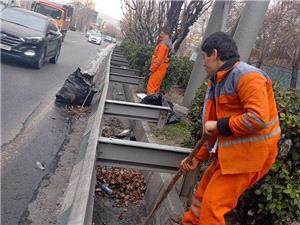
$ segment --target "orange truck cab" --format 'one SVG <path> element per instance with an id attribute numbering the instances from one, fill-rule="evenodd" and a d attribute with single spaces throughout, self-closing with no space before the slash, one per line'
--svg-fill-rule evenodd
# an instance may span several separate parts
<path id="1" fill-rule="evenodd" d="M 33 2 L 31 6 L 31 10 L 44 15 L 50 17 L 54 19 L 63 36 L 63 41 L 65 37 L 68 29 L 69 29 L 71 18 L 73 14 L 73 7 L 70 5 L 64 5 L 56 3 L 46 0 L 37 0 Z"/>

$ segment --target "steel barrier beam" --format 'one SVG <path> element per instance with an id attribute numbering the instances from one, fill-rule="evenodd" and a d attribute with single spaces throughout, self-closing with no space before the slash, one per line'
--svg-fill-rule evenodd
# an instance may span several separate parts
<path id="1" fill-rule="evenodd" d="M 138 85 L 145 79 L 142 77 L 134 76 L 130 75 L 114 73 L 110 73 L 110 78 L 109 78 L 111 82 L 125 83 L 126 84 Z"/>
<path id="2" fill-rule="evenodd" d="M 121 68 L 123 67 L 110 66 L 110 72 L 113 73 L 122 74 L 129 75 L 133 75 L 138 76 L 140 73 L 140 71 L 135 69 Z"/>
<path id="3" fill-rule="evenodd" d="M 103 167 L 103 165 L 128 167 L 161 172 L 172 173 L 176 172 L 179 169 L 180 163 L 191 151 L 191 149 L 179 147 L 164 145 L 142 142 L 124 140 L 109 138 L 101 137 L 98 139 L 97 152 L 97 163 L 100 163 Z"/>
<path id="4" fill-rule="evenodd" d="M 124 57 L 122 57 L 114 55 L 112 56 L 112 60 L 118 61 L 126 63 L 128 63 L 128 60 Z"/>
<path id="5" fill-rule="evenodd" d="M 129 67 L 128 66 L 130 65 L 126 62 L 121 61 L 117 60 L 113 60 L 112 58 L 111 63 L 112 65 L 123 66 Z"/>
<path id="6" fill-rule="evenodd" d="M 115 52 L 114 51 L 112 56 L 114 56 L 124 58 L 126 59 L 127 58 L 123 55 Z"/>
<path id="7" fill-rule="evenodd" d="M 168 113 L 172 110 L 168 107 L 152 105 L 142 104 L 129 102 L 110 100 L 106 100 L 105 104 L 104 115 L 115 117 L 119 117 L 136 120 L 141 120 L 145 121 L 156 122 L 160 125 L 164 125 L 166 122 Z"/>

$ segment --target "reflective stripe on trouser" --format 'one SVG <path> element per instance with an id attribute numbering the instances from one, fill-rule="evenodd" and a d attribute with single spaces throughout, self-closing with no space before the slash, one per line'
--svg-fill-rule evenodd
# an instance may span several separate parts
<path id="1" fill-rule="evenodd" d="M 159 93 L 160 91 L 161 84 L 166 73 L 167 69 L 167 67 L 163 66 L 164 67 L 160 68 L 156 71 L 152 73 L 151 74 L 147 84 L 147 95 L 156 94 L 154 93 Z"/>
<path id="2" fill-rule="evenodd" d="M 184 215 L 182 221 L 182 225 L 225 225 L 224 215 L 236 207 L 237 202 L 242 193 L 265 175 L 271 167 L 275 160 L 270 158 L 270 161 L 266 162 L 261 171 L 248 173 L 234 174 L 221 174 L 219 162 L 216 159 L 209 168 L 205 172 L 198 186 L 194 197 L 201 202 L 200 207 L 196 207 L 193 200 L 192 207 Z M 197 209 L 199 213 L 194 213 Z"/>

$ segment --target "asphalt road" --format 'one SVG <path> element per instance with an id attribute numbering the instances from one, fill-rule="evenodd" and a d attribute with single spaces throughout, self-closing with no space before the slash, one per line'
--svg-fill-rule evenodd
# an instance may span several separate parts
<path id="1" fill-rule="evenodd" d="M 23 63 L 2 61 L 1 70 L 1 95 L 2 99 L 1 104 L 1 132 L 2 130 L 1 156 L 1 224 L 6 225 L 11 225 L 18 224 L 21 218 L 26 216 L 28 204 L 34 200 L 39 189 L 42 180 L 47 180 L 56 169 L 59 157 L 59 153 L 68 139 L 72 122 L 74 118 L 54 105 L 55 95 L 69 74 L 71 74 L 78 67 L 85 68 L 98 52 L 108 44 L 104 43 L 100 46 L 88 43 L 83 34 L 70 31 L 68 34 L 62 47 L 60 58 L 57 65 L 53 65 L 48 63 L 40 70 L 33 69 Z M 46 166 L 44 171 L 37 167 L 36 162 L 40 162 Z"/>
<path id="2" fill-rule="evenodd" d="M 69 74 L 73 72 L 78 66 L 83 67 L 94 58 L 96 53 L 106 44 L 104 43 L 100 46 L 88 42 L 82 33 L 69 31 L 63 44 L 60 57 L 58 63 L 55 65 L 46 63 L 44 67 L 39 70 L 33 69 L 24 63 L 12 61 L 2 60 L 1 69 L 1 116 L 2 122 L 1 126 L 2 134 L 2 145 L 13 140 L 23 127 L 24 124 L 29 117 L 41 103 L 55 97 L 55 94 Z"/>

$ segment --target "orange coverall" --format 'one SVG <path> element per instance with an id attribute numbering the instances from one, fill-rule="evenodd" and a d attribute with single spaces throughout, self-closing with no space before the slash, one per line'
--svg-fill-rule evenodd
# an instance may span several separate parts
<path id="1" fill-rule="evenodd" d="M 218 71 L 215 78 L 211 81 L 206 95 L 203 113 L 203 124 L 209 120 L 216 120 L 218 129 L 219 135 L 211 136 L 207 143 L 201 147 L 198 153 L 195 157 L 200 160 L 208 160 L 211 149 L 217 141 L 217 146 L 216 158 L 205 172 L 200 182 L 196 191 L 190 208 L 184 215 L 182 221 L 183 225 L 225 225 L 224 215 L 236 207 L 239 198 L 244 191 L 254 184 L 266 174 L 275 161 L 278 149 L 277 144 L 280 137 L 280 129 L 277 109 L 272 88 L 272 82 L 266 73 L 243 62 L 235 61 L 230 65 Z"/>
<path id="2" fill-rule="evenodd" d="M 164 78 L 167 71 L 168 65 L 169 67 L 168 61 L 168 57 L 169 51 L 171 48 L 171 41 L 168 35 L 160 35 L 158 44 L 155 48 L 152 58 L 150 69 L 151 74 L 147 84 L 147 95 L 155 94 L 160 92 L 160 89 L 163 78 Z"/>

